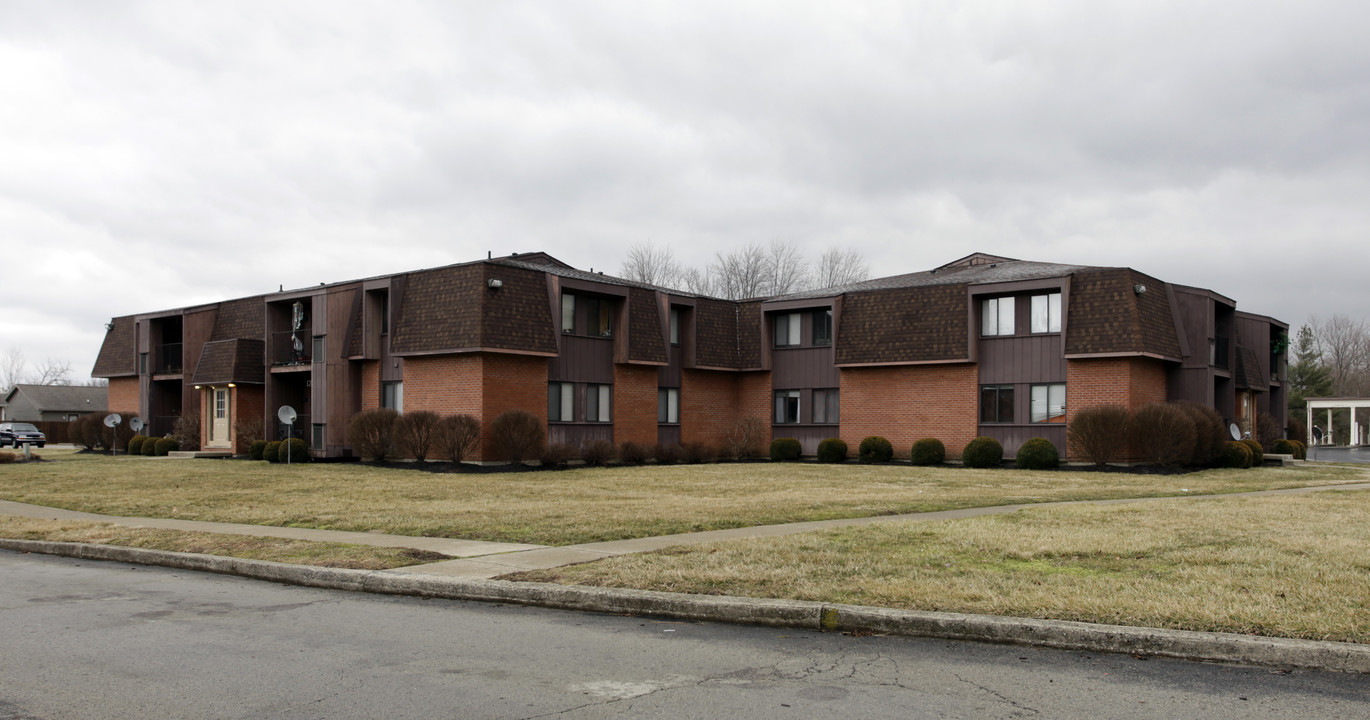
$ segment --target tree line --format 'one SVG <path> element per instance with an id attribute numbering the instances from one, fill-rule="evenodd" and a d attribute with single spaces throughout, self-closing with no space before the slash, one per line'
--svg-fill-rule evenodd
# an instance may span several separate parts
<path id="1" fill-rule="evenodd" d="M 1300 327 L 1292 343 L 1288 377 L 1290 388 L 1288 407 L 1295 417 L 1306 410 L 1306 397 L 1370 397 L 1370 327 L 1362 320 L 1354 320 L 1344 315 L 1334 315 L 1329 318 L 1310 317 L 1307 323 Z"/>
<path id="2" fill-rule="evenodd" d="M 857 250 L 832 246 L 811 263 L 795 245 L 781 241 L 754 243 L 738 247 L 728 252 L 718 252 L 704 268 L 688 267 L 678 262 L 669 246 L 647 242 L 635 244 L 629 250 L 619 273 L 622 278 L 664 287 L 683 290 L 691 293 L 734 300 L 767 296 L 775 296 L 854 283 L 870 278 L 869 266 Z"/>

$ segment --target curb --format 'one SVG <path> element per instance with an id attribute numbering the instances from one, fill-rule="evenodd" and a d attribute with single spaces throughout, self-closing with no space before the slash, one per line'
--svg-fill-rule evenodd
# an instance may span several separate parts
<path id="1" fill-rule="evenodd" d="M 779 600 L 445 577 L 414 573 L 327 568 L 228 557 L 92 544 L 0 539 L 0 549 L 106 561 L 125 562 L 223 574 L 315 588 L 484 602 L 497 602 L 613 614 L 647 615 L 710 622 L 925 637 L 1046 647 L 1077 651 L 1120 653 L 1192 660 L 1370 674 L 1370 645 L 1009 617 L 901 610 L 794 600 Z"/>

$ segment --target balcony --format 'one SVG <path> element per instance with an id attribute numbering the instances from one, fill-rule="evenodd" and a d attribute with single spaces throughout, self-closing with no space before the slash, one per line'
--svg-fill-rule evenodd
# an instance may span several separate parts
<path id="1" fill-rule="evenodd" d="M 306 325 L 297 331 L 289 331 L 275 332 L 271 334 L 271 366 L 308 366 L 312 359 L 311 355 L 312 347 L 312 336 L 310 327 Z"/>
<path id="2" fill-rule="evenodd" d="M 1210 343 L 1210 364 L 1220 369 L 1226 370 L 1229 369 L 1230 345 L 1230 339 L 1225 336 L 1218 336 Z"/>
<path id="3" fill-rule="evenodd" d="M 155 346 L 153 354 L 153 364 L 151 371 L 153 375 L 170 374 L 181 374 L 183 370 L 182 350 L 183 344 L 179 343 L 168 343 Z"/>

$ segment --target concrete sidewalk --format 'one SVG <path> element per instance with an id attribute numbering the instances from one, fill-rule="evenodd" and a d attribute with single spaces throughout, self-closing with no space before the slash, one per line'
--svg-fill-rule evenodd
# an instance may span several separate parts
<path id="1" fill-rule="evenodd" d="M 553 547 L 542 545 L 492 542 L 355 532 L 168 519 L 110 516 L 0 500 L 0 513 L 35 518 L 87 520 L 137 528 L 153 528 L 418 549 L 441 553 L 457 559 L 388 571 L 486 580 L 514 572 L 552 568 L 627 554 L 648 552 L 675 545 L 701 544 L 725 540 L 781 536 L 826 529 L 892 522 L 925 522 L 1012 513 L 1022 509 L 1077 505 L 1107 505 L 1171 499 L 1183 501 L 1278 495 L 1292 495 L 1335 490 L 1370 490 L 1370 482 L 1360 483 L 1212 495 L 1192 495 L 1104 500 L 1067 501 L 1005 505 L 897 515 L 887 515 L 758 526 Z"/>

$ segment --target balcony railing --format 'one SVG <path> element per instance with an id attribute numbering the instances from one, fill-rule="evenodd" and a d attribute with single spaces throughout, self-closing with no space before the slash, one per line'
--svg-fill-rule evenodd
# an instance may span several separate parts
<path id="1" fill-rule="evenodd" d="M 1218 368 L 1225 370 L 1229 368 L 1229 363 L 1230 345 L 1229 338 L 1225 336 L 1217 336 L 1211 345 L 1211 353 L 1210 364 Z"/>
<path id="2" fill-rule="evenodd" d="M 152 374 L 178 374 L 183 372 L 182 343 L 167 343 L 154 347 Z"/>
<path id="3" fill-rule="evenodd" d="M 286 331 L 272 333 L 272 341 L 271 356 L 273 366 L 307 365 L 311 362 L 312 342 L 311 329 L 307 326 L 297 331 Z"/>

